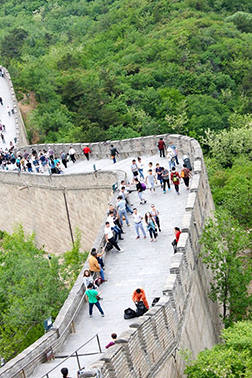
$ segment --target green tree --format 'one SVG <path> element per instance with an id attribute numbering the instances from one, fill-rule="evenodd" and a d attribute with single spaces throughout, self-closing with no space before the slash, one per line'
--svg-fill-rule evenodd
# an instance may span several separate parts
<path id="1" fill-rule="evenodd" d="M 196 360 L 192 361 L 187 356 L 187 366 L 184 372 L 188 378 L 250 378 L 252 375 L 252 361 L 251 357 L 252 353 L 252 321 L 244 321 L 242 322 L 238 322 L 231 327 L 222 331 L 222 336 L 223 342 L 215 346 L 210 350 L 207 349 L 199 353 Z"/>
<path id="2" fill-rule="evenodd" d="M 53 256 L 49 262 L 45 251 L 35 248 L 34 235 L 30 236 L 25 235 L 22 226 L 19 226 L 11 236 L 5 232 L 1 241 L 0 258 L 0 355 L 8 359 L 13 357 L 33 342 L 43 334 L 42 322 L 49 316 L 55 318 L 58 312 L 67 296 L 68 291 L 60 277 L 60 267 L 58 259 Z"/>
<path id="3" fill-rule="evenodd" d="M 222 307 L 222 313 L 221 317 L 225 326 L 229 326 L 235 321 L 243 319 L 251 315 L 252 303 L 252 295 L 248 293 L 248 285 L 251 279 L 252 268 L 250 256 L 246 252 L 250 245 L 249 236 L 228 213 L 228 212 L 214 212 L 214 217 L 208 219 L 205 225 L 200 242 L 202 246 L 201 254 L 202 260 L 206 265 L 207 269 L 211 269 L 213 275 L 209 297 L 214 301 L 218 300 Z"/>

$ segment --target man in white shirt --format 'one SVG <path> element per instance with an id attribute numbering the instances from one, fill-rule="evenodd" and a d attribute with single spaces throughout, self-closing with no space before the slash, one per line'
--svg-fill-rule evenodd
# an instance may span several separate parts
<path id="1" fill-rule="evenodd" d="M 76 153 L 75 149 L 71 146 L 69 150 L 69 154 L 70 158 L 74 164 L 76 162 L 75 153 Z"/>
<path id="2" fill-rule="evenodd" d="M 134 208 L 133 211 L 133 215 L 132 215 L 134 223 L 135 229 L 137 235 L 136 239 L 139 239 L 140 237 L 139 229 L 140 229 L 144 236 L 144 239 L 146 239 L 146 235 L 145 231 L 143 227 L 142 220 L 143 218 L 141 214 L 139 213 L 138 212 L 136 208 Z"/>
<path id="3" fill-rule="evenodd" d="M 118 252 L 124 252 L 124 250 L 119 247 L 113 236 L 113 232 L 110 226 L 110 223 L 107 221 L 105 224 L 105 229 L 104 231 L 105 235 L 106 243 L 110 244 L 117 249 Z"/>

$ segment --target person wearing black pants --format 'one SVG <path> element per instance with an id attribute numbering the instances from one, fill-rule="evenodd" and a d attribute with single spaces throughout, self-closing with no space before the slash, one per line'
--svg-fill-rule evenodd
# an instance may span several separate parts
<path id="1" fill-rule="evenodd" d="M 163 184 L 163 192 L 165 195 L 166 191 L 166 184 L 168 188 L 169 191 L 170 189 L 169 175 L 169 171 L 165 168 L 163 168 L 161 176 L 162 176 Z"/>
<path id="2" fill-rule="evenodd" d="M 124 252 L 124 250 L 120 248 L 115 239 L 113 236 L 113 231 L 111 230 L 110 223 L 107 221 L 105 224 L 105 236 L 106 242 L 111 244 L 112 246 L 116 248 L 118 252 Z"/>

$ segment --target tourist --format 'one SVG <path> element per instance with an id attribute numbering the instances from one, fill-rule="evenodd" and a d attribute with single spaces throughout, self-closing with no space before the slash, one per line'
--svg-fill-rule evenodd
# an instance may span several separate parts
<path id="1" fill-rule="evenodd" d="M 140 237 L 139 229 L 142 233 L 144 235 L 144 239 L 146 239 L 146 235 L 142 222 L 143 216 L 139 213 L 138 212 L 136 208 L 134 208 L 133 211 L 133 217 L 134 225 L 136 233 L 136 239 L 139 239 Z"/>
<path id="2" fill-rule="evenodd" d="M 171 176 L 170 174 L 171 181 L 174 185 L 175 190 L 179 196 L 180 193 L 179 192 L 180 176 L 178 172 L 177 172 L 175 167 L 172 168 Z"/>
<path id="3" fill-rule="evenodd" d="M 115 345 L 115 342 L 117 338 L 117 334 L 116 333 L 112 333 L 111 335 L 112 341 L 111 341 L 107 344 L 105 348 L 107 349 L 112 346 Z"/>
<path id="4" fill-rule="evenodd" d="M 83 152 L 87 160 L 88 162 L 89 160 L 89 155 L 91 152 L 90 148 L 87 146 L 86 145 L 83 149 Z"/>
<path id="5" fill-rule="evenodd" d="M 92 277 L 90 272 L 87 268 L 85 271 L 84 269 L 83 278 L 83 282 L 85 286 L 86 290 L 87 288 L 90 283 L 92 284 L 94 289 L 96 288 L 94 282 L 93 277 Z"/>
<path id="6" fill-rule="evenodd" d="M 113 232 L 110 226 L 110 223 L 107 221 L 105 224 L 104 235 L 105 233 L 105 239 L 107 244 L 111 244 L 112 246 L 116 248 L 117 252 L 124 252 L 124 250 L 120 248 L 116 241 L 114 237 Z"/>
<path id="7" fill-rule="evenodd" d="M 156 194 L 155 191 L 155 184 L 157 184 L 157 181 L 155 175 L 153 175 L 153 173 L 152 169 L 149 169 L 148 174 L 146 177 L 146 185 L 147 183 L 150 190 L 151 194 Z"/>
<path id="8" fill-rule="evenodd" d="M 169 191 L 170 189 L 169 174 L 169 173 L 168 169 L 164 168 L 163 168 L 162 172 L 161 176 L 162 174 L 163 186 L 163 192 L 165 195 L 166 191 L 166 185 L 168 188 Z"/>
<path id="9" fill-rule="evenodd" d="M 114 215 L 113 211 L 111 211 L 108 216 L 107 218 L 107 222 L 109 222 L 111 228 L 114 232 L 115 234 L 114 238 L 116 242 L 117 238 L 118 236 L 120 241 L 124 239 L 121 237 L 122 230 L 119 226 L 115 224 L 114 219 Z"/>
<path id="10" fill-rule="evenodd" d="M 61 370 L 62 376 L 64 378 L 72 378 L 68 376 L 68 369 L 65 367 L 64 366 Z"/>
<path id="11" fill-rule="evenodd" d="M 178 156 L 178 152 L 177 147 L 173 144 L 175 143 L 171 142 L 170 143 L 168 147 L 169 148 L 171 148 L 174 154 L 175 160 L 177 165 L 179 165 Z"/>
<path id="12" fill-rule="evenodd" d="M 68 153 L 69 153 L 70 158 L 73 163 L 77 162 L 76 161 L 75 153 L 76 153 L 75 149 L 71 146 Z"/>
<path id="13" fill-rule="evenodd" d="M 85 298 L 89 303 L 89 314 L 90 318 L 92 318 L 93 308 L 94 304 L 97 307 L 102 316 L 103 317 L 104 317 L 104 313 L 99 302 L 100 298 L 101 292 L 98 293 L 94 288 L 93 290 L 93 285 L 94 284 L 90 283 L 87 288 L 86 292 L 85 293 Z"/>
<path id="14" fill-rule="evenodd" d="M 181 232 L 179 227 L 175 227 L 174 230 L 175 239 L 173 240 L 171 244 L 172 244 L 174 251 L 174 255 L 177 251 L 177 246 L 180 236 Z"/>
<path id="15" fill-rule="evenodd" d="M 119 153 L 117 149 L 112 145 L 111 144 L 110 153 L 110 154 L 114 164 L 116 163 L 116 155 L 120 154 Z"/>
<path id="16" fill-rule="evenodd" d="M 138 157 L 137 160 L 138 160 L 137 164 L 139 175 L 140 173 L 140 179 L 141 177 L 144 181 L 144 179 L 145 178 L 143 172 L 144 167 L 144 163 L 142 161 L 141 157 Z"/>
<path id="17" fill-rule="evenodd" d="M 142 301 L 146 308 L 149 309 L 148 301 L 147 301 L 144 289 L 139 287 L 140 288 L 135 289 L 133 292 L 132 298 L 133 302 L 137 305 L 138 302 Z"/>
<path id="18" fill-rule="evenodd" d="M 100 274 L 101 278 L 103 282 L 106 282 L 104 273 L 103 269 L 99 264 L 97 258 L 97 253 L 96 248 L 92 248 L 89 259 L 89 269 L 91 273 L 94 277 L 94 279 L 96 274 Z"/>
<path id="19" fill-rule="evenodd" d="M 135 159 L 132 160 L 131 170 L 133 175 L 132 182 L 133 183 L 134 183 L 134 179 L 138 177 L 138 167 Z"/>
<path id="20" fill-rule="evenodd" d="M 160 158 L 163 157 L 165 157 L 165 148 L 166 146 L 164 140 L 163 142 L 163 138 L 160 138 L 159 142 L 158 143 L 158 147 L 160 154 Z"/>
<path id="21" fill-rule="evenodd" d="M 117 205 L 118 213 L 120 220 L 121 225 L 123 226 L 123 216 L 125 219 L 126 223 L 128 227 L 130 226 L 129 221 L 127 215 L 126 206 L 126 202 L 120 194 L 117 198 Z"/>
<path id="22" fill-rule="evenodd" d="M 143 193 L 144 189 L 142 185 L 139 181 L 138 179 L 134 179 L 134 180 L 136 184 L 136 189 L 138 193 L 138 196 L 140 200 L 140 204 L 145 204 L 147 202 L 143 197 Z"/>
<path id="23" fill-rule="evenodd" d="M 150 212 L 147 212 L 145 215 L 145 221 L 147 229 L 149 232 L 149 233 L 151 240 L 149 241 L 154 242 L 152 241 L 156 242 L 157 241 L 156 237 L 157 239 L 156 225 L 155 221 Z"/>
<path id="24" fill-rule="evenodd" d="M 61 158 L 62 163 L 66 169 L 67 167 L 67 154 L 66 153 L 62 151 L 61 154 L 60 158 Z"/>
<path id="25" fill-rule="evenodd" d="M 150 212 L 154 220 L 158 227 L 159 231 L 160 232 L 161 232 L 160 223 L 159 214 L 159 210 L 157 209 L 156 208 L 154 204 L 151 205 L 151 210 Z"/>
<path id="26" fill-rule="evenodd" d="M 189 190 L 189 179 L 191 178 L 192 174 L 189 169 L 188 169 L 186 164 L 183 164 L 183 167 L 180 173 L 180 176 L 183 180 L 187 190 Z"/>
<path id="27" fill-rule="evenodd" d="M 167 152 L 167 156 L 169 168 L 170 172 L 174 166 L 175 168 L 175 154 L 172 148 L 170 147 L 168 147 Z"/>
<path id="28" fill-rule="evenodd" d="M 159 163 L 156 164 L 156 169 L 155 169 L 157 176 L 157 180 L 159 180 L 161 188 L 163 187 L 163 181 L 162 172 L 164 168 L 165 167 L 160 167 Z"/>

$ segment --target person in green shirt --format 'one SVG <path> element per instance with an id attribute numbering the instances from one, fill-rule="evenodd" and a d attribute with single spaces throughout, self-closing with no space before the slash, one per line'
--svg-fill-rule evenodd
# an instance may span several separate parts
<path id="1" fill-rule="evenodd" d="M 93 307 L 94 305 L 98 308 L 103 318 L 104 316 L 104 314 L 103 309 L 102 309 L 98 299 L 96 298 L 102 293 L 99 293 L 95 290 L 93 288 L 93 284 L 91 283 L 89 283 L 87 289 L 85 293 L 85 297 L 87 301 L 88 299 L 89 305 L 89 313 L 91 319 L 92 317 Z"/>

